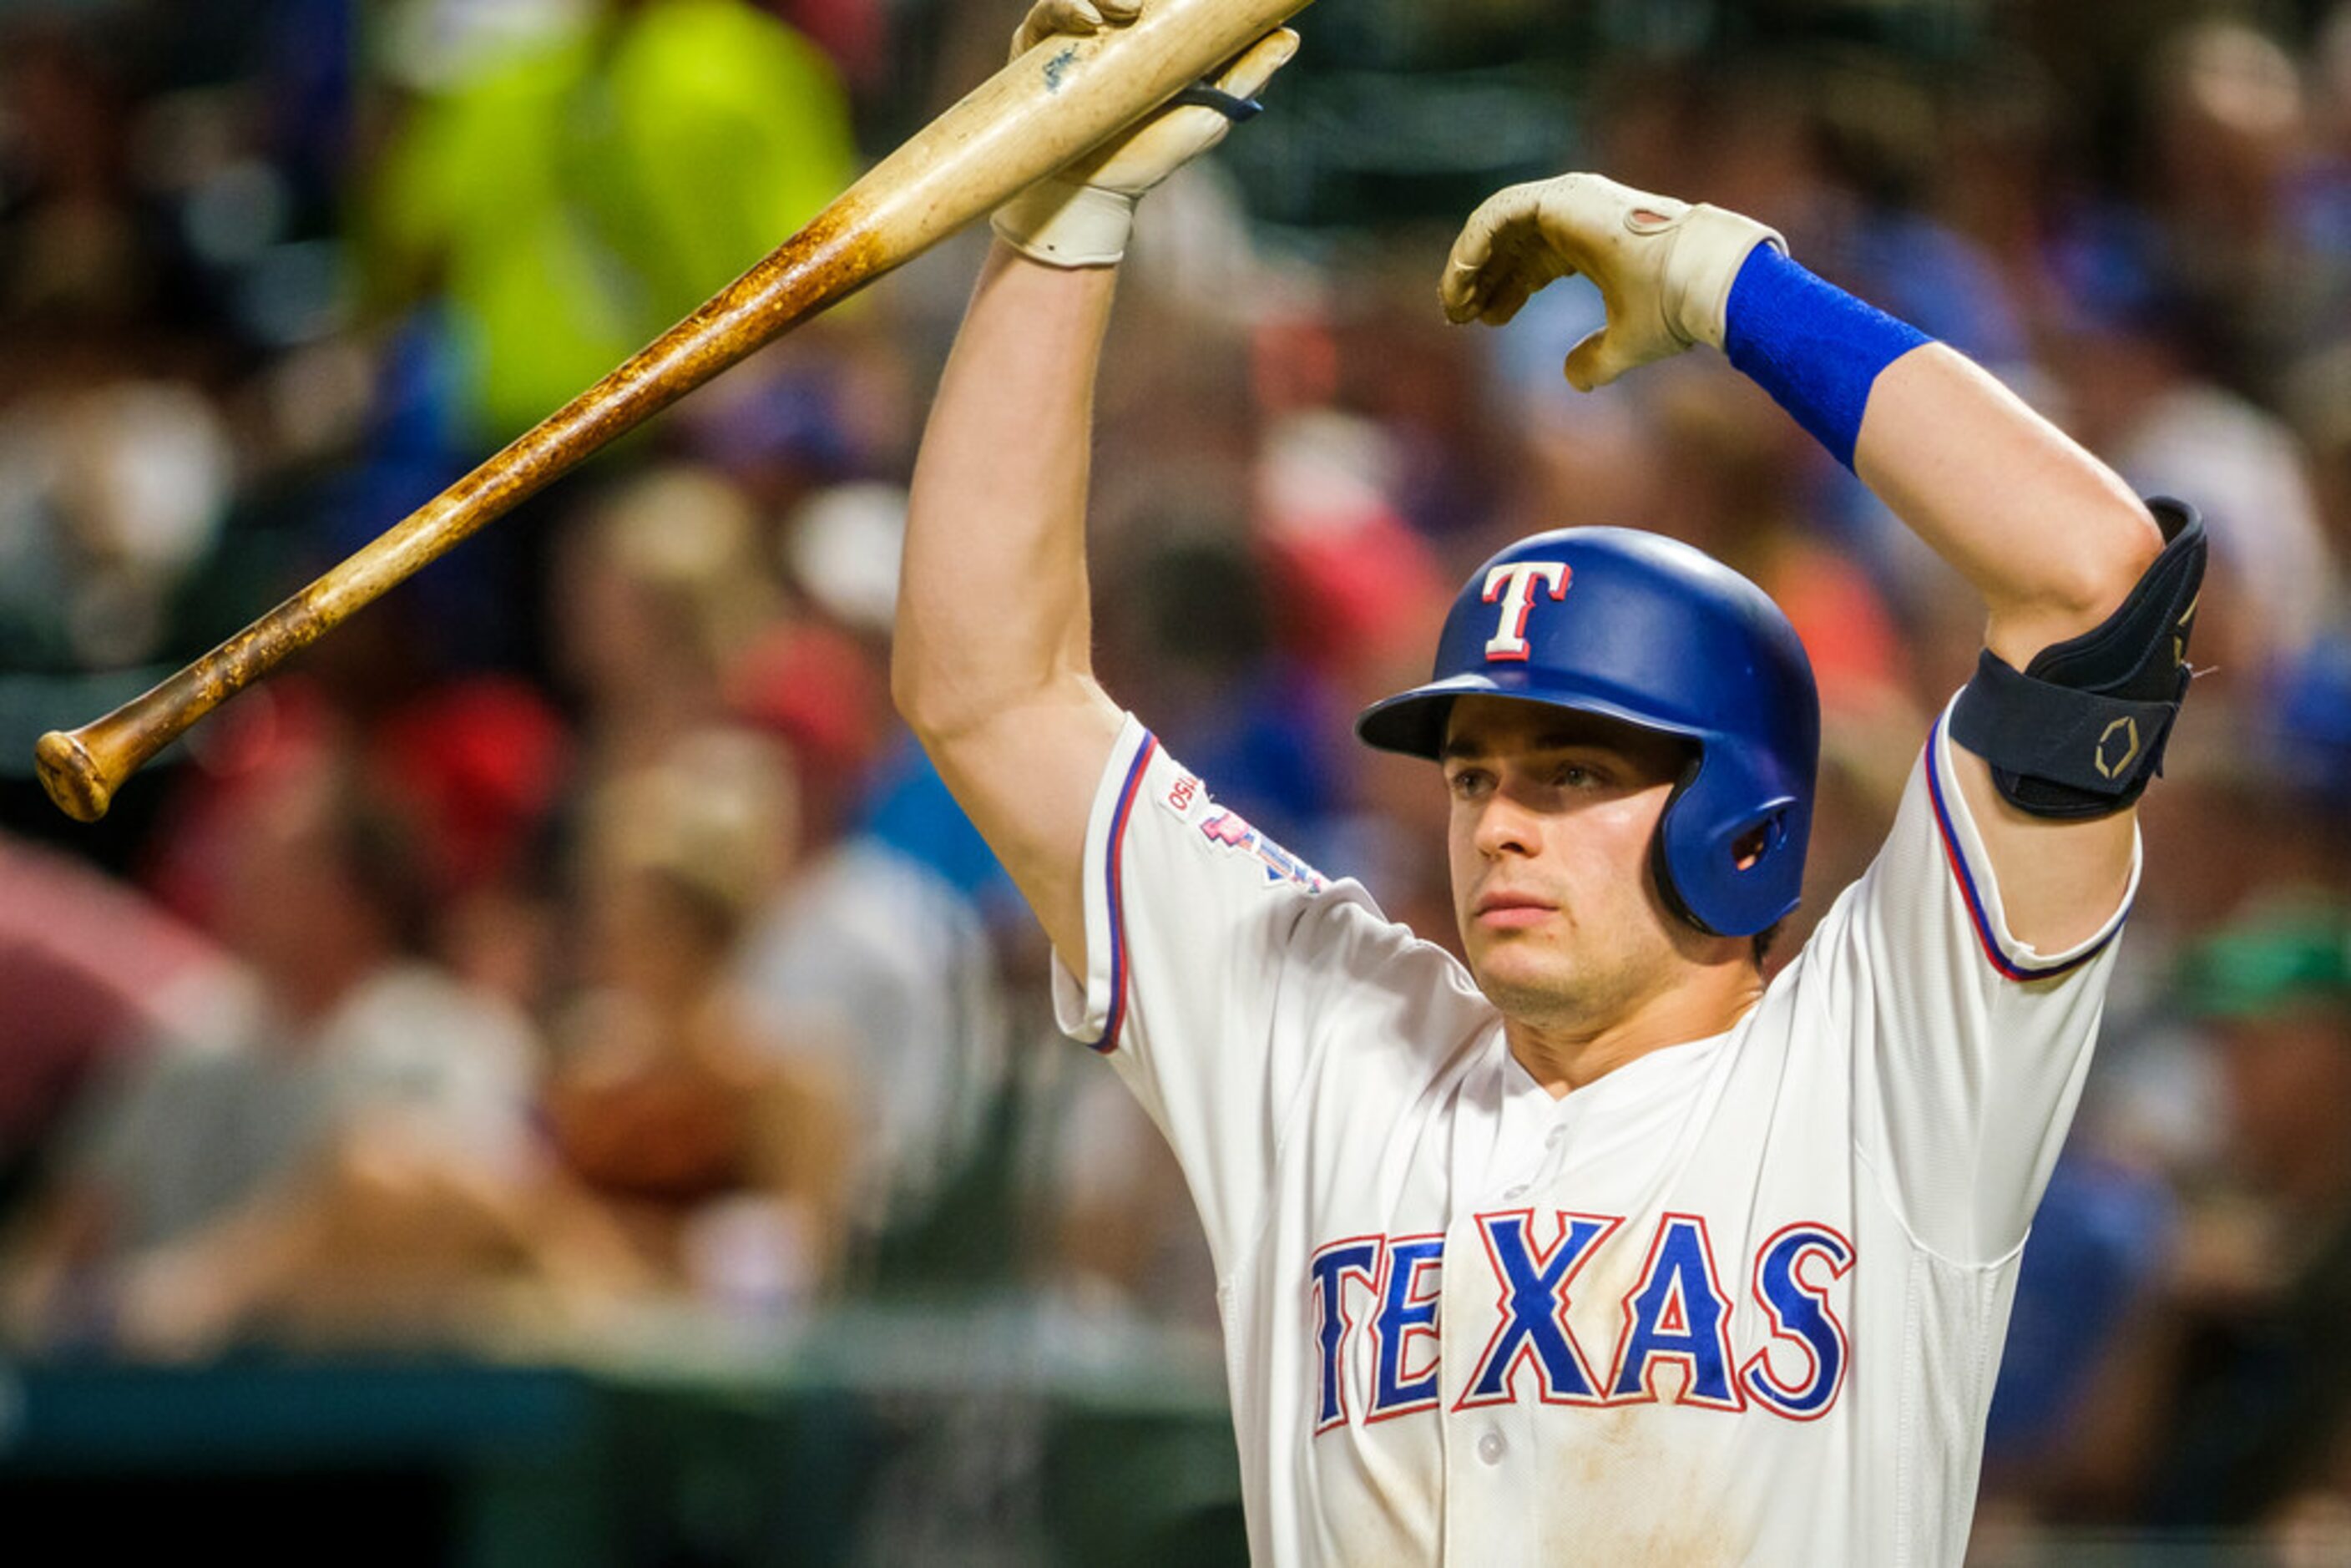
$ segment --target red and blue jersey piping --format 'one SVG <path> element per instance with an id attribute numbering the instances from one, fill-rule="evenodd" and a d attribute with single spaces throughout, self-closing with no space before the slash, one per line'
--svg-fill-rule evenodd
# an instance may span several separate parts
<path id="1" fill-rule="evenodd" d="M 1156 737 L 1146 733 L 1123 781 L 1107 844 L 1104 883 L 1110 935 L 1110 997 L 1107 1019 L 1100 1039 L 1090 1048 L 1105 1056 L 1116 1050 L 1127 1009 L 1127 969 L 1123 908 L 1123 846 L 1127 827 L 1150 761 L 1156 749 Z"/>
<path id="2" fill-rule="evenodd" d="M 1946 720 L 1938 719 L 1927 745 L 1926 769 L 1929 793 L 1940 838 L 1985 955 L 1995 969 L 2009 979 L 2023 983 L 2062 976 L 2096 957 L 2119 933 L 2127 911 L 2096 942 L 2077 954 L 2046 966 L 2030 967 L 2017 963 L 2005 954 L 1996 937 L 1976 879 L 1960 844 L 1949 810 L 1937 754 Z"/>

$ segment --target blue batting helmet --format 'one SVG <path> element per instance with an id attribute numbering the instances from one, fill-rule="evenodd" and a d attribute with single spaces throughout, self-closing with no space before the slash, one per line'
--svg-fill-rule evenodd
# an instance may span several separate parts
<path id="1" fill-rule="evenodd" d="M 1661 536 L 1619 528 L 1582 528 L 1540 534 L 1516 543 L 1479 568 L 1456 600 L 1444 626 L 1430 682 L 1366 708 L 1355 725 L 1360 738 L 1378 748 L 1437 758 L 1451 703 L 1463 695 L 1490 695 L 1589 712 L 1694 741 L 1698 753 L 1663 810 L 1654 856 L 1665 896 L 1701 928 L 1724 936 L 1759 934 L 1796 907 L 1805 860 L 1819 748 L 1819 702 L 1809 660 L 1788 618 L 1755 584 L 1693 547 Z M 1761 844 L 1752 864 L 1739 866 L 1740 845 Z"/>

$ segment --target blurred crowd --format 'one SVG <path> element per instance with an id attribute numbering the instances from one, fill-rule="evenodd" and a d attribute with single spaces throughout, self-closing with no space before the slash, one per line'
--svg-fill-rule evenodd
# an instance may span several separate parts
<path id="1" fill-rule="evenodd" d="M 967 236 L 770 349 L 556 486 L 200 727 L 89 830 L 57 818 L 29 779 L 34 735 L 86 720 L 229 632 L 438 490 L 742 270 L 998 59 L 1021 5 L 827 0 L 4 0 L 0 43 L 0 1330 L 16 1354 L 191 1359 L 251 1345 L 559 1350 L 681 1318 L 762 1339 L 840 1302 L 1022 1291 L 1082 1311 L 1212 1324 L 1214 1285 L 1179 1176 L 1113 1079 L 1050 1029 L 1042 936 L 890 712 L 886 656 L 906 474 L 980 242 Z M 2214 538 L 2192 701 L 2143 814 L 2148 857 L 2086 1103 L 2030 1244 L 1987 1456 L 1985 1538 L 2022 1542 L 2046 1523 L 2258 1529 L 2321 1562 L 2351 1533 L 2351 4 L 1458 4 L 1376 44 L 1337 0 L 1272 114 L 1147 204 L 1102 382 L 1094 524 L 1099 664 L 1113 694 L 1266 832 L 1449 946 L 1440 793 L 1421 768 L 1353 746 L 1354 709 L 1419 677 L 1452 584 L 1509 538 L 1571 523 L 1631 523 L 1693 539 L 1763 583 L 1796 620 L 1821 674 L 1828 740 L 1802 928 L 1872 855 L 1932 714 L 1973 668 L 1981 615 L 1966 589 L 1746 382 L 1696 355 L 1583 399 L 1557 366 L 1600 310 L 1589 290 L 1554 288 L 1502 334 L 1446 328 L 1433 289 L 1452 223 L 1495 183 L 1574 164 L 1764 217 L 1811 266 L 1973 354 L 2150 493 L 2199 505 Z M 1427 70 L 1470 113 L 1482 70 L 1523 117 L 1503 167 L 1399 99 L 1392 139 L 1332 133 L 1352 96 Z"/>

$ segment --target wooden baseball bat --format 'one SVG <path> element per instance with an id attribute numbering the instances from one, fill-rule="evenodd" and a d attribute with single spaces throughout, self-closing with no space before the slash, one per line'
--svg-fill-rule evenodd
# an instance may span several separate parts
<path id="1" fill-rule="evenodd" d="M 98 821 L 127 777 L 214 708 L 603 445 L 805 319 L 912 258 L 1029 184 L 1081 156 L 1239 53 L 1311 0 L 1153 0 L 1134 23 L 1081 38 L 1051 37 L 1022 55 L 883 160 L 796 235 L 673 329 L 426 504 L 227 641 L 121 707 L 73 731 L 45 733 L 36 746 L 37 768 L 49 798 L 78 821 Z"/>

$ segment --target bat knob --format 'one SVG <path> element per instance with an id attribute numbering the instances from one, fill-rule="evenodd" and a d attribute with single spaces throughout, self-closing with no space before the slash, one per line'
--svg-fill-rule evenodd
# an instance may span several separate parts
<path id="1" fill-rule="evenodd" d="M 113 788 L 82 742 L 73 734 L 53 731 L 41 735 L 36 746 L 37 770 L 42 785 L 53 802 L 68 816 L 84 822 L 95 822 L 109 810 Z"/>

